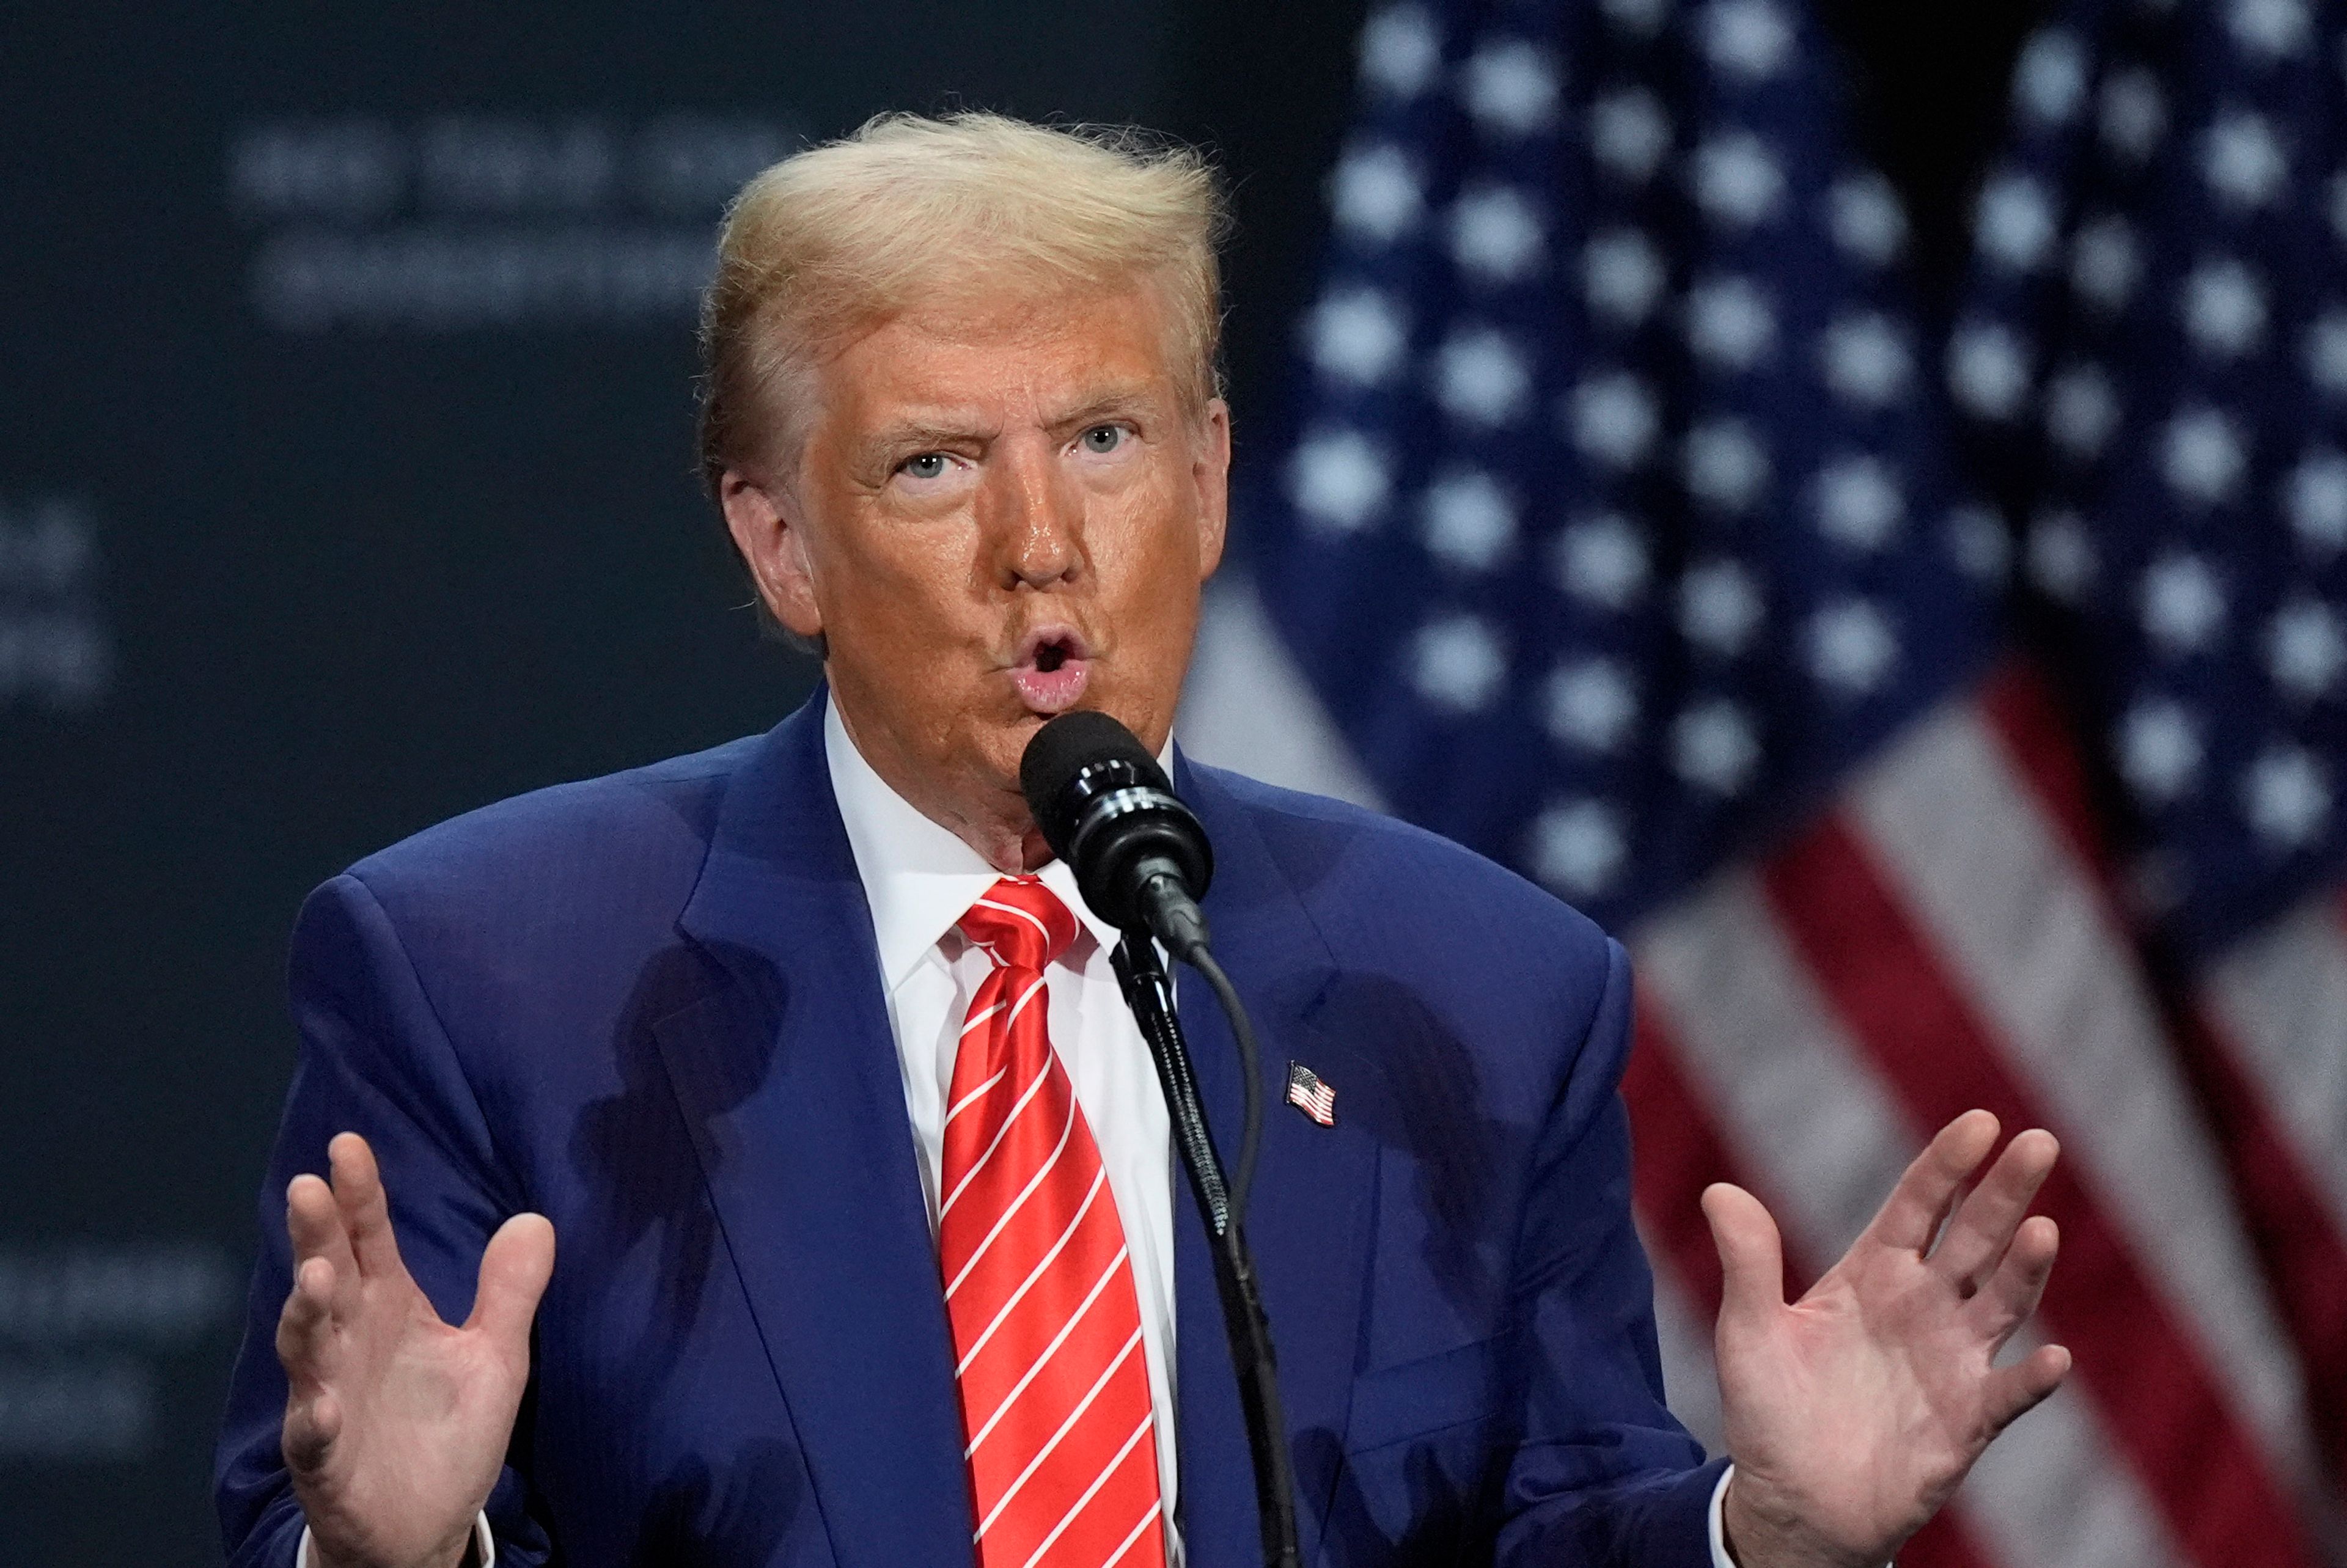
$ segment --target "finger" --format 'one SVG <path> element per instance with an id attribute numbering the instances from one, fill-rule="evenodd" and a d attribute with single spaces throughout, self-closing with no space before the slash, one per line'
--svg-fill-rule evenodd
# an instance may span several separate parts
<path id="1" fill-rule="evenodd" d="M 2007 1251 L 2034 1199 L 2058 1158 L 2059 1145 L 2052 1134 L 2042 1129 L 2029 1129 L 2015 1136 L 1983 1179 L 1959 1204 L 1931 1259 L 1933 1269 L 1970 1297 L 1998 1266 Z"/>
<path id="2" fill-rule="evenodd" d="M 354 1286 L 359 1271 L 342 1214 L 332 1188 L 319 1176 L 305 1173 L 293 1178 L 287 1190 L 287 1225 L 297 1274 L 302 1265 L 313 1258 L 323 1260 L 332 1271 L 338 1286 L 345 1283 Z"/>
<path id="3" fill-rule="evenodd" d="M 290 1391 L 299 1396 L 313 1391 L 324 1378 L 332 1348 L 332 1299 L 334 1287 L 332 1267 L 322 1258 L 312 1258 L 300 1265 L 280 1317 L 275 1342 L 277 1352 L 287 1375 Z"/>
<path id="4" fill-rule="evenodd" d="M 328 1145 L 333 1192 L 361 1274 L 365 1277 L 395 1276 L 404 1272 L 388 1210 L 387 1199 L 374 1155 L 364 1139 L 353 1132 L 337 1135 Z"/>
<path id="5" fill-rule="evenodd" d="M 2042 1346 L 2020 1361 L 1991 1372 L 1984 1389 L 1985 1411 L 1992 1437 L 2051 1395 L 2064 1381 L 2073 1362 L 2066 1348 L 2056 1345 Z"/>
<path id="6" fill-rule="evenodd" d="M 1926 1252 L 1961 1187 L 1995 1143 L 2000 1127 L 1994 1115 L 1977 1108 L 1963 1113 L 1943 1127 L 1905 1171 L 1861 1238 L 1921 1255 Z"/>
<path id="7" fill-rule="evenodd" d="M 511 1346 L 525 1346 L 535 1312 L 551 1275 L 555 1254 L 555 1232 L 549 1221 L 540 1214 L 525 1213 L 507 1219 L 491 1238 L 483 1255 L 474 1307 L 465 1327 L 477 1328 Z"/>
<path id="8" fill-rule="evenodd" d="M 2024 1221 L 1996 1269 L 1973 1299 L 1972 1309 L 1994 1345 L 2001 1347 L 2036 1309 L 2051 1275 L 2059 1245 L 2058 1225 L 2048 1215 L 2034 1215 Z"/>
<path id="9" fill-rule="evenodd" d="M 1731 1321 L 1756 1323 L 1784 1306 L 1781 1239 L 1777 1225 L 1764 1205 L 1751 1194 L 1730 1184 L 1717 1183 L 1705 1189 L 1700 1201 L 1717 1251 L 1723 1273 L 1723 1296 L 1720 1316 L 1723 1331 Z"/>
<path id="10" fill-rule="evenodd" d="M 281 1450 L 290 1471 L 297 1474 L 312 1474 L 324 1466 L 343 1423 L 340 1403 L 331 1392 L 320 1392 L 313 1397 L 291 1399 L 282 1426 Z"/>

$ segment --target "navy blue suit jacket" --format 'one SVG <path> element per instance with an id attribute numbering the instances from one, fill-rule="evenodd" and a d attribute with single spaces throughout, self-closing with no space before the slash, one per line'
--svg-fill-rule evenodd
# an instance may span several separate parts
<path id="1" fill-rule="evenodd" d="M 558 1265 L 537 1318 L 532 1379 L 489 1511 L 503 1564 L 815 1564 L 870 1568 L 969 1563 L 971 1522 L 947 1322 L 866 902 L 828 783 L 819 697 L 769 733 L 641 770 L 538 793 L 453 820 L 360 863 L 307 901 L 292 943 L 292 991 L 302 1047 L 261 1207 L 263 1245 L 218 1460 L 218 1496 L 231 1564 L 291 1565 L 302 1523 L 278 1451 L 285 1388 L 272 1337 L 290 1280 L 282 1191 L 345 1128 L 367 1135 L 380 1157 L 406 1264 L 446 1318 L 466 1316 L 484 1244 L 506 1216 L 536 1209 L 557 1227 Z M 1629 1218 L 1627 1125 L 1615 1087 L 1628 1045 L 1632 990 L 1624 952 L 1576 913 L 1494 865 L 1405 825 L 1180 760 L 1175 783 L 1209 830 L 1218 862 L 1205 911 L 1262 1040 L 1267 1115 L 1249 1225 L 1276 1345 L 1308 1563 L 1706 1565 L 1706 1506 L 1718 1471 L 1663 1408 L 1647 1269 Z M 1175 1181 L 1179 1519 L 1194 1568 L 1260 1563 L 1250 1463 L 1202 1225 Z M 1211 1115 L 1234 1147 L 1241 1092 L 1235 1047 L 1209 992 L 1184 981 L 1179 1003 Z M 1280 1103 L 1290 1058 L 1336 1086 L 1337 1124 L 1325 1129 Z"/>

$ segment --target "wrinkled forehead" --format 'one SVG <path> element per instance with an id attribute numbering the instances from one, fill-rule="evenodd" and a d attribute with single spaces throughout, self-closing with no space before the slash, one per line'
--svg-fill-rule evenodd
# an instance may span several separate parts
<path id="1" fill-rule="evenodd" d="M 820 364 L 812 378 L 817 446 L 836 455 L 874 439 L 887 445 L 987 441 L 1024 429 L 1071 434 L 1074 427 L 1104 419 L 1133 418 L 1145 425 L 1181 419 L 1185 403 L 1158 313 L 1144 294 L 1128 292 L 1020 303 L 997 300 L 925 305 L 881 322 Z"/>
<path id="2" fill-rule="evenodd" d="M 795 374 L 786 372 L 776 405 L 778 431 L 801 457 L 818 420 L 830 431 L 931 415 L 955 415 L 967 424 L 1011 417 L 1055 424 L 1106 404 L 1151 402 L 1195 419 L 1206 405 L 1163 282 L 1145 274 L 1093 283 L 1040 286 L 1011 281 L 961 280 L 899 307 L 870 312 L 796 356 Z"/>

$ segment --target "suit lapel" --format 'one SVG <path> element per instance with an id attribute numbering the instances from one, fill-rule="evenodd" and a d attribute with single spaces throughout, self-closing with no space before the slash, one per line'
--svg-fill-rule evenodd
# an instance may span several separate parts
<path id="1" fill-rule="evenodd" d="M 781 725 L 730 785 L 702 876 L 680 924 L 726 971 L 726 982 L 654 1027 L 667 1069 L 687 1115 L 725 1235 L 805 1455 L 837 1562 L 845 1568 L 969 1562 L 971 1522 L 948 1327 L 866 903 L 828 783 L 820 693 Z"/>
<path id="2" fill-rule="evenodd" d="M 725 972 L 712 990 L 654 1028 L 842 1568 L 969 1561 L 970 1517 L 950 1342 L 866 903 L 828 784 L 819 695 L 777 728 L 729 788 L 702 878 L 680 924 Z M 1266 1122 L 1248 1225 L 1276 1339 L 1307 1560 L 1317 1553 L 1345 1426 L 1365 1288 L 1377 1146 L 1346 1111 L 1345 1089 L 1370 1099 L 1371 1060 L 1317 1021 L 1336 963 L 1246 810 L 1210 776 L 1177 759 L 1177 786 L 1206 823 L 1218 859 L 1207 907 L 1221 959 L 1240 990 L 1259 1034 Z M 1181 1521 L 1192 1568 L 1260 1560 L 1251 1465 L 1203 1225 L 1178 1172 L 1174 1187 Z M 1186 972 L 1178 982 L 1180 1010 L 1218 1147 L 1235 1163 L 1243 1109 L 1235 1045 L 1209 989 Z M 1323 1129 L 1282 1103 L 1289 1059 L 1301 1061 L 1339 1089 L 1337 1125 Z"/>
<path id="3" fill-rule="evenodd" d="M 1209 775 L 1177 758 L 1177 788 L 1204 822 L 1216 853 L 1216 872 L 1205 903 L 1217 956 L 1240 993 L 1257 1033 L 1266 1120 L 1246 1225 L 1274 1335 L 1282 1398 L 1296 1474 L 1299 1533 L 1306 1561 L 1314 1558 L 1332 1494 L 1340 1435 L 1345 1430 L 1365 1286 L 1378 1146 L 1364 1126 L 1346 1117 L 1346 1089 L 1369 1100 L 1370 1059 L 1317 1021 L 1337 964 L 1246 809 Z M 1260 1562 L 1259 1527 L 1245 1431 L 1204 1227 L 1181 1173 L 1174 1179 L 1181 1513 L 1192 1568 Z M 1235 1168 L 1243 1122 L 1243 1089 L 1235 1042 L 1209 988 L 1187 970 L 1177 980 L 1180 1015 L 1219 1153 Z M 1339 1090 L 1337 1125 L 1323 1128 L 1284 1103 L 1287 1061 L 1299 1060 Z"/>

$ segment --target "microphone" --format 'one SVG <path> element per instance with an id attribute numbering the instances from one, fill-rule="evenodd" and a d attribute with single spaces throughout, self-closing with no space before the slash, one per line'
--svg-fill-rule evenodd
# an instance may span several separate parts
<path id="1" fill-rule="evenodd" d="M 1186 962 L 1206 948 L 1211 936 L 1198 904 L 1212 879 L 1213 857 L 1205 833 L 1194 813 L 1174 794 L 1163 770 L 1128 728 L 1105 712 L 1072 711 L 1051 719 L 1031 738 L 1021 758 L 1020 784 L 1031 814 L 1052 853 L 1070 866 L 1088 907 L 1123 931 L 1145 929 Z"/>
<path id="2" fill-rule="evenodd" d="M 1048 721 L 1030 739 L 1021 758 L 1020 786 L 1031 815 L 1054 856 L 1070 865 L 1085 905 L 1124 934 L 1111 958 L 1122 989 L 1153 1056 L 1168 1105 L 1170 1135 L 1181 1156 L 1206 1229 L 1255 1471 L 1261 1536 L 1266 1568 L 1297 1568 L 1299 1558 L 1293 1479 L 1270 1328 L 1243 1226 L 1260 1137 L 1263 1099 L 1256 1040 L 1236 989 L 1209 950 L 1209 930 L 1198 905 L 1213 875 L 1213 856 L 1203 825 L 1138 739 L 1114 717 L 1094 711 L 1071 711 Z M 1242 1139 L 1235 1181 L 1226 1175 L 1201 1102 L 1172 986 L 1152 938 L 1204 978 L 1230 1024 L 1244 1087 Z"/>

